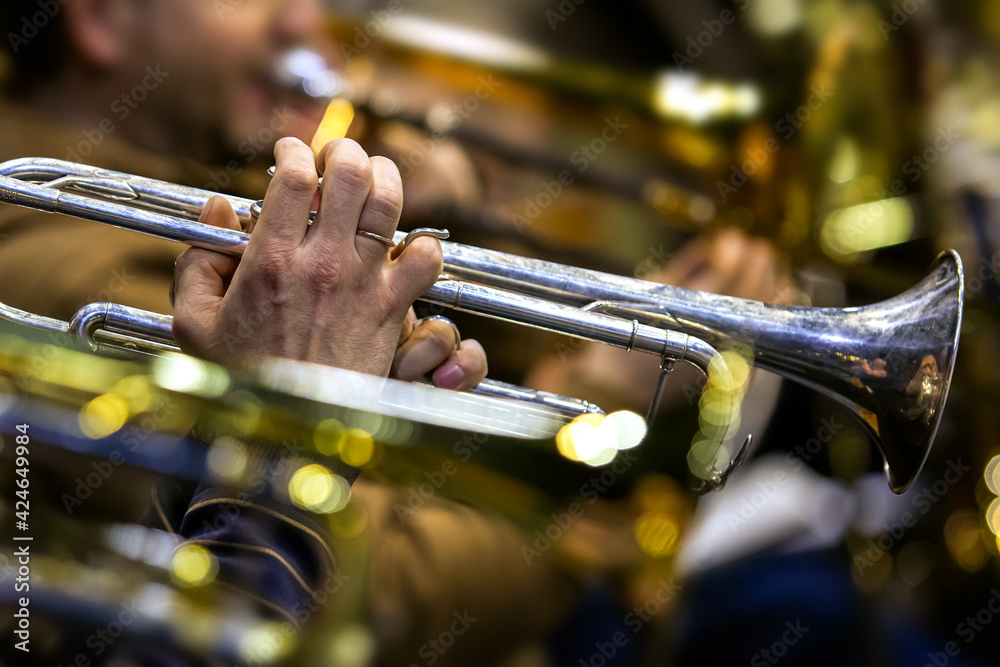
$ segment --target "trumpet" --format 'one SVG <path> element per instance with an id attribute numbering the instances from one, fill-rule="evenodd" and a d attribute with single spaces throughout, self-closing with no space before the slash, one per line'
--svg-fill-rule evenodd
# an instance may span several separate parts
<path id="1" fill-rule="evenodd" d="M 663 370 L 653 405 L 675 360 L 690 363 L 706 373 L 730 374 L 720 350 L 729 340 L 750 346 L 754 365 L 823 393 L 848 408 L 863 424 L 883 458 L 887 483 L 894 493 L 903 493 L 917 476 L 927 458 L 946 404 L 961 328 L 964 283 L 961 259 L 953 249 L 939 255 L 926 279 L 896 297 L 864 307 L 822 308 L 771 304 L 705 293 L 442 241 L 445 272 L 421 300 L 453 309 L 499 319 L 658 356 Z M 67 214 L 219 252 L 240 256 L 249 241 L 248 233 L 206 226 L 196 221 L 206 201 L 217 193 L 54 159 L 24 158 L 0 163 L 0 200 L 49 212 Z M 47 330 L 80 335 L 97 346 L 99 336 L 112 345 L 134 347 L 139 339 L 155 350 L 173 349 L 169 317 L 104 302 L 83 307 L 68 323 L 0 305 L 0 317 Z M 552 406 L 573 406 L 573 400 L 489 382 L 482 392 L 500 396 L 521 397 Z M 702 477 L 709 488 L 720 488 L 746 455 L 749 438 L 733 458 L 721 464 L 710 461 Z M 252 217 L 253 200 L 226 196 L 245 227 Z M 403 243 L 416 232 L 397 232 L 394 242 Z M 583 400 L 571 408 L 585 413 L 594 409 Z"/>

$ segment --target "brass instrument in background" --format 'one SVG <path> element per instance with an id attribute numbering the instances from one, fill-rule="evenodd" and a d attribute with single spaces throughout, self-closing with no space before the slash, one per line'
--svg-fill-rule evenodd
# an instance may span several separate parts
<path id="1" fill-rule="evenodd" d="M 728 378 L 729 371 L 719 350 L 729 339 L 750 345 L 754 364 L 819 391 L 843 404 L 862 420 L 883 457 L 888 484 L 895 493 L 906 491 L 924 464 L 943 412 L 954 365 L 962 312 L 963 272 L 957 252 L 942 253 L 928 278 L 897 297 L 867 307 L 836 309 L 775 305 L 694 291 L 444 242 L 445 276 L 422 298 L 431 303 L 660 356 L 665 371 L 677 359 Z M 49 212 L 67 214 L 234 255 L 241 254 L 250 237 L 242 232 L 211 227 L 196 222 L 202 207 L 216 193 L 52 159 L 18 159 L 0 165 L 0 198 L 8 202 Z M 91 338 L 100 329 L 127 342 L 137 336 L 162 344 L 170 342 L 169 318 L 111 304 L 93 304 L 66 323 L 4 307 L 5 318 L 52 331 L 74 331 Z M 746 443 L 731 463 L 719 437 L 714 448 L 698 454 L 691 472 L 718 488 L 746 452 Z M 248 222 L 253 201 L 228 197 L 244 224 Z M 397 243 L 407 237 L 399 231 Z"/>

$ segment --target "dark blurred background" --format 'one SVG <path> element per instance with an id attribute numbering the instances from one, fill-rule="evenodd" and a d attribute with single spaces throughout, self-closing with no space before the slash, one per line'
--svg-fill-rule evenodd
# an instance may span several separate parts
<path id="1" fill-rule="evenodd" d="M 747 238 L 766 240 L 788 284 L 780 300 L 818 307 L 858 306 L 893 297 L 921 280 L 940 251 L 957 248 L 965 267 L 964 323 L 949 403 L 927 466 L 906 495 L 895 497 L 885 486 L 878 454 L 852 416 L 828 400 L 786 383 L 758 389 L 742 416 L 760 435 L 753 460 L 724 492 L 698 501 L 682 490 L 684 455 L 698 424 L 689 399 L 668 407 L 642 449 L 640 465 L 607 498 L 627 504 L 634 524 L 624 525 L 625 541 L 643 553 L 630 567 L 609 567 L 545 641 L 545 649 L 511 665 L 777 664 L 990 665 L 1000 657 L 1000 413 L 1000 251 L 1000 0 L 698 0 L 517 0 L 513 2 L 404 0 L 327 3 L 327 55 L 356 111 L 349 135 L 399 164 L 407 196 L 402 227 L 448 227 L 456 241 L 657 280 L 687 244 L 737 229 Z M 577 342 L 481 319 L 456 317 L 464 334 L 485 342 L 494 378 L 517 382 L 552 376 L 537 369 L 595 363 L 596 377 L 616 366 Z M 603 406 L 644 410 L 636 397 L 652 395 L 656 360 L 640 379 L 554 383 L 557 388 L 589 387 Z M 532 458 L 495 464 L 558 495 L 578 484 L 534 467 Z M 667 578 L 682 586 L 635 628 L 628 613 L 649 604 Z M 839 424 L 818 452 L 794 453 L 830 423 Z M 641 637 L 610 656 L 602 650 L 615 632 Z M 755 504 L 755 495 L 773 487 L 780 501 Z M 775 475 L 795 471 L 794 481 L 774 487 Z M 594 533 L 603 548 L 622 536 Z M 365 655 L 363 632 L 351 656 Z M 265 153 L 251 162 L 262 169 L 271 162 Z"/>

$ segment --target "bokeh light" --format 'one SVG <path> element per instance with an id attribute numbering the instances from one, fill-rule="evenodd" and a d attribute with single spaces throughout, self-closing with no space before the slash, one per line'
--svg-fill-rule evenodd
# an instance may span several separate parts
<path id="1" fill-rule="evenodd" d="M 192 587 L 207 584 L 214 580 L 218 570 L 218 562 L 214 555 L 206 548 L 195 544 L 187 544 L 178 549 L 171 560 L 170 571 L 172 579 L 176 584 L 182 587 Z"/>
<path id="2" fill-rule="evenodd" d="M 1000 496 L 1000 454 L 992 458 L 986 465 L 984 473 L 984 479 L 987 486 L 994 495 Z"/>
<path id="3" fill-rule="evenodd" d="M 153 381 L 159 386 L 169 390 L 211 398 L 220 396 L 230 388 L 229 376 L 223 368 L 187 356 L 170 354 L 157 359 L 152 366 Z"/>
<path id="4" fill-rule="evenodd" d="M 331 513 L 339 511 L 345 507 L 350 497 L 350 485 L 344 478 L 331 472 L 328 468 L 318 464 L 311 464 L 299 468 L 292 476 L 289 482 L 289 496 L 296 505 L 308 510 L 320 513 Z"/>
<path id="5" fill-rule="evenodd" d="M 646 435 L 646 425 L 642 417 L 629 411 L 620 411 L 610 415 L 596 414 L 580 415 L 561 428 L 556 437 L 557 450 L 567 458 L 596 467 L 610 463 L 619 451 L 637 446 Z"/>
<path id="6" fill-rule="evenodd" d="M 88 438 L 97 439 L 109 436 L 122 428 L 129 417 L 129 410 L 126 401 L 119 396 L 112 394 L 104 394 L 95 398 L 83 406 L 78 416 L 79 425 L 82 432 Z"/>
<path id="7" fill-rule="evenodd" d="M 679 543 L 680 529 L 675 519 L 669 515 L 661 512 L 649 512 L 637 518 L 635 526 L 635 536 L 637 544 L 645 554 L 655 557 L 666 557 L 676 553 Z"/>
<path id="8" fill-rule="evenodd" d="M 237 440 L 227 437 L 220 437 L 213 444 L 208 453 L 206 462 L 210 472 L 218 481 L 229 484 L 234 484 L 243 478 L 246 472 L 248 464 L 248 456 L 244 447 Z"/>

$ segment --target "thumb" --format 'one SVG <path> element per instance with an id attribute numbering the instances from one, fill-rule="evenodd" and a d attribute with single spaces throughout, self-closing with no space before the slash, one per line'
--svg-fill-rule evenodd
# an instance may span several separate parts
<path id="1" fill-rule="evenodd" d="M 179 256 L 175 264 L 174 275 L 170 293 L 170 299 L 175 311 L 173 324 L 174 336 L 182 346 L 191 340 L 200 340 L 202 333 L 214 319 L 221 305 L 227 289 L 239 263 L 238 258 L 199 248 L 189 248 Z M 239 220 L 229 203 L 222 197 L 216 196 L 209 200 L 202 212 L 198 222 L 224 228 L 240 229 Z"/>
<path id="2" fill-rule="evenodd" d="M 438 239 L 424 236 L 416 239 L 402 252 L 391 259 L 386 268 L 390 282 L 395 286 L 396 306 L 406 308 L 427 291 L 437 280 L 443 269 L 443 255 Z"/>

